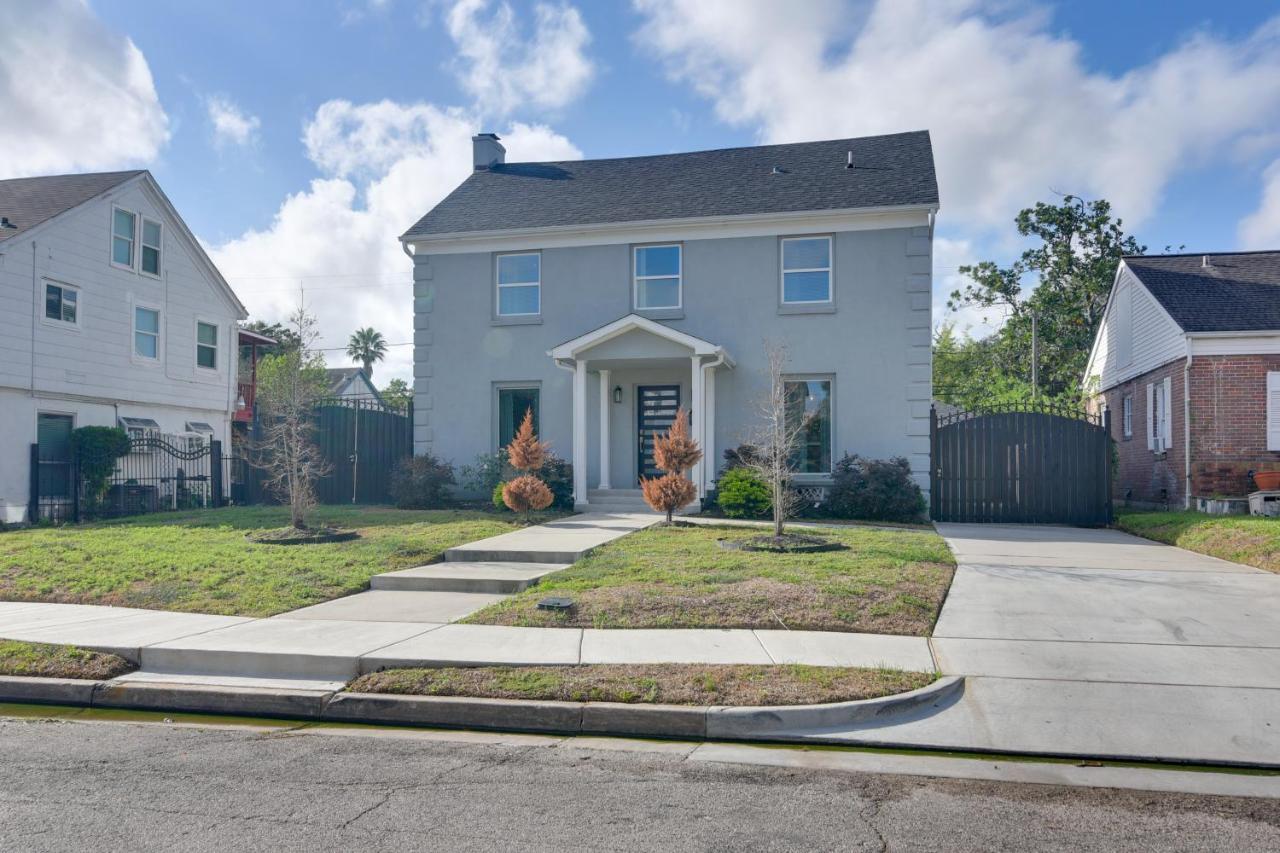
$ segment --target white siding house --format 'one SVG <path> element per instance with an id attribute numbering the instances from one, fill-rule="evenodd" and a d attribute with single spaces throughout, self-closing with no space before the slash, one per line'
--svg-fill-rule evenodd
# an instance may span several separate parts
<path id="1" fill-rule="evenodd" d="M 0 436 L 0 523 L 26 521 L 30 487 L 30 446 L 37 441 L 38 424 L 60 428 L 94 425 L 127 425 L 126 417 L 170 435 L 212 429 L 212 437 L 229 444 L 231 419 L 236 405 L 236 321 L 246 317 L 246 311 L 147 171 L 0 180 Z"/>

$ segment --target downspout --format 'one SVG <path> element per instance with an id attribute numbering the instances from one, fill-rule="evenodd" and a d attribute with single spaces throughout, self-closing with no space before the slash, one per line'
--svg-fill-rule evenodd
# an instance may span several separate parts
<path id="1" fill-rule="evenodd" d="M 36 346 L 37 324 L 36 318 L 40 310 L 40 290 L 38 286 L 37 253 L 37 242 L 33 239 L 32 244 L 32 292 L 35 303 L 31 316 L 31 339 L 29 395 L 34 399 L 36 384 Z"/>
<path id="2" fill-rule="evenodd" d="M 1191 509 L 1191 461 L 1190 452 L 1191 448 L 1190 397 L 1190 388 L 1191 368 L 1193 359 L 1192 346 L 1192 340 L 1189 335 L 1186 339 L 1187 354 L 1184 369 L 1184 416 L 1183 421 L 1184 443 L 1184 509 Z"/>

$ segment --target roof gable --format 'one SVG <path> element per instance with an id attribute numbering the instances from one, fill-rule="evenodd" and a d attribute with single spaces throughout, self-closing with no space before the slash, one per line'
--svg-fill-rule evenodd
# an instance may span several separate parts
<path id="1" fill-rule="evenodd" d="M 919 131 L 892 135 L 626 158 L 533 163 L 509 163 L 478 170 L 414 225 L 401 239 L 456 234 L 581 225 L 909 206 L 938 206 L 938 194 L 929 133 Z"/>
<path id="2" fill-rule="evenodd" d="M 548 351 L 548 356 L 558 360 L 572 360 L 593 347 L 621 338 L 634 332 L 646 333 L 668 342 L 687 348 L 695 355 L 708 355 L 723 356 L 732 365 L 731 360 L 723 347 L 636 314 L 628 314 L 610 323 L 561 344 Z"/>
<path id="3" fill-rule="evenodd" d="M 141 169 L 127 171 L 19 178 L 0 181 L 0 215 L 11 224 L 7 227 L 0 227 L 0 242 L 12 239 L 71 209 L 79 206 L 144 173 Z"/>
<path id="4" fill-rule="evenodd" d="M 1280 330 L 1280 251 L 1127 257 L 1124 263 L 1171 317 L 1187 333 Z"/>

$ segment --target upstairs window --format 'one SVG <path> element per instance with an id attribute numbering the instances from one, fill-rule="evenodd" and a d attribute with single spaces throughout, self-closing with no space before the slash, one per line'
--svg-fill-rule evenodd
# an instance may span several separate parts
<path id="1" fill-rule="evenodd" d="M 134 352 L 136 356 L 147 359 L 159 360 L 160 311 L 136 306 L 134 324 Z"/>
<path id="2" fill-rule="evenodd" d="M 782 243 L 782 278 L 781 285 L 783 304 L 804 304 L 827 303 L 831 301 L 831 237 L 783 238 Z"/>
<path id="3" fill-rule="evenodd" d="M 196 362 L 199 367 L 212 370 L 217 370 L 218 327 L 213 324 L 202 322 L 197 322 Z"/>
<path id="4" fill-rule="evenodd" d="M 504 317 L 515 316 L 532 316 L 540 314 L 540 253 L 527 253 L 498 255 L 497 260 L 497 314 Z"/>
<path id="5" fill-rule="evenodd" d="M 680 308 L 682 303 L 682 250 L 680 245 L 637 246 L 634 251 L 634 266 L 633 293 L 634 307 L 638 310 Z"/>
<path id="6" fill-rule="evenodd" d="M 141 271 L 150 275 L 161 276 L 161 244 L 162 228 L 160 223 L 143 217 L 142 224 L 141 255 Z"/>
<path id="7" fill-rule="evenodd" d="M 136 215 L 128 211 L 113 207 L 112 246 L 112 263 L 131 268 L 134 264 L 134 249 L 136 237 Z"/>
<path id="8" fill-rule="evenodd" d="M 64 285 L 45 282 L 45 318 L 74 325 L 78 323 L 78 294 L 75 289 Z"/>

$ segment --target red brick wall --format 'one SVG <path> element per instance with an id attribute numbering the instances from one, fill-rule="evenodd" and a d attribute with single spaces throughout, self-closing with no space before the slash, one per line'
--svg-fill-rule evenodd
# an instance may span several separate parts
<path id="1" fill-rule="evenodd" d="M 1183 361 L 1172 362 L 1103 392 L 1111 418 L 1111 434 L 1118 448 L 1118 469 L 1113 481 L 1113 495 L 1116 500 L 1141 503 L 1181 505 L 1183 500 L 1185 434 L 1183 424 Z M 1164 453 L 1156 454 L 1147 446 L 1147 384 L 1160 384 L 1167 377 L 1171 378 L 1171 394 L 1170 407 L 1172 438 L 1171 446 Z M 1132 436 L 1123 435 L 1123 397 L 1132 396 Z"/>
<path id="2" fill-rule="evenodd" d="M 1192 496 L 1243 496 L 1253 489 L 1247 473 L 1263 462 L 1280 462 L 1280 452 L 1266 450 L 1266 379 L 1268 371 L 1280 371 L 1280 355 L 1237 355 L 1233 356 L 1198 356 L 1193 359 L 1191 371 L 1192 465 Z"/>

